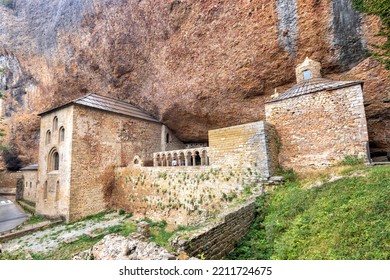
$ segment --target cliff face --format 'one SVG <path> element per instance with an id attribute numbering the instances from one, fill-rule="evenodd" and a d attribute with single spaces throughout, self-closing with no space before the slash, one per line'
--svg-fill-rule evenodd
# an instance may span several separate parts
<path id="1" fill-rule="evenodd" d="M 284 89 L 295 83 L 294 67 L 307 56 L 320 61 L 324 68 L 324 74 L 335 79 L 363 79 L 370 137 L 373 147 L 383 150 L 390 149 L 389 117 L 390 107 L 390 90 L 389 73 L 375 61 L 365 58 L 367 45 L 381 39 L 373 36 L 378 30 L 378 19 L 363 17 L 351 8 L 350 0 L 328 1 L 274 0 L 233 0 L 169 0 L 164 1 L 140 0 L 15 0 L 12 9 L 0 5 L 0 68 L 5 69 L 0 74 L 0 88 L 7 94 L 3 105 L 8 140 L 24 163 L 36 161 L 39 126 L 38 112 L 90 92 L 125 100 L 142 108 L 166 124 L 184 141 L 205 141 L 209 129 L 264 119 L 264 100 L 272 94 L 275 88 Z"/>

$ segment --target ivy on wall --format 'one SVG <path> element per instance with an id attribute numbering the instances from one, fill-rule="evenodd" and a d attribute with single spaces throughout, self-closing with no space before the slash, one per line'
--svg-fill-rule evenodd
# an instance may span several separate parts
<path id="1" fill-rule="evenodd" d="M 355 9 L 363 13 L 372 15 L 376 15 L 380 17 L 382 21 L 382 25 L 380 30 L 377 36 L 383 36 L 387 39 L 384 44 L 380 45 L 373 44 L 374 51 L 370 54 L 374 57 L 379 61 L 384 64 L 386 69 L 390 70 L 390 0 L 352 0 L 353 5 Z"/>

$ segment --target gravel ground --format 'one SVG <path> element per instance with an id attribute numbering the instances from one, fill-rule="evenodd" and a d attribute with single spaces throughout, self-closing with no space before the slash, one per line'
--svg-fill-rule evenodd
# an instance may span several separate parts
<path id="1" fill-rule="evenodd" d="M 2 244 L 3 251 L 13 252 L 18 251 L 26 251 L 37 253 L 46 253 L 54 250 L 58 247 L 60 243 L 64 242 L 77 240 L 78 237 L 84 234 L 92 233 L 94 230 L 107 228 L 119 224 L 124 218 L 124 216 L 120 216 L 116 213 L 111 213 L 104 216 L 104 219 L 83 221 L 72 224 L 66 224 L 60 225 L 40 231 L 18 238 L 6 242 Z"/>

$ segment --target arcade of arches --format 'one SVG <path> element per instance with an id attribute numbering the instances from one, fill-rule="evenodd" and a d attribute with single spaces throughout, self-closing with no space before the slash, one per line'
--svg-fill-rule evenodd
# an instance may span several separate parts
<path id="1" fill-rule="evenodd" d="M 208 148 L 206 147 L 202 147 L 198 148 L 179 150 L 175 150 L 163 152 L 153 153 L 153 165 L 156 166 L 202 166 L 209 165 Z"/>

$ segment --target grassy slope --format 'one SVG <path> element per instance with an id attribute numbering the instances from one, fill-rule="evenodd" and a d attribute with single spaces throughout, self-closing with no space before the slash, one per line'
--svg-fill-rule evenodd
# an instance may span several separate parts
<path id="1" fill-rule="evenodd" d="M 379 167 L 362 167 L 354 168 L 344 171 L 345 175 L 350 175 L 358 169 L 366 172 L 366 176 L 348 177 L 310 189 L 304 189 L 300 181 L 292 179 L 267 196 L 258 201 L 259 214 L 256 221 L 248 235 L 241 243 L 235 251 L 226 258 L 231 259 L 390 259 L 390 167 L 386 166 Z"/>

